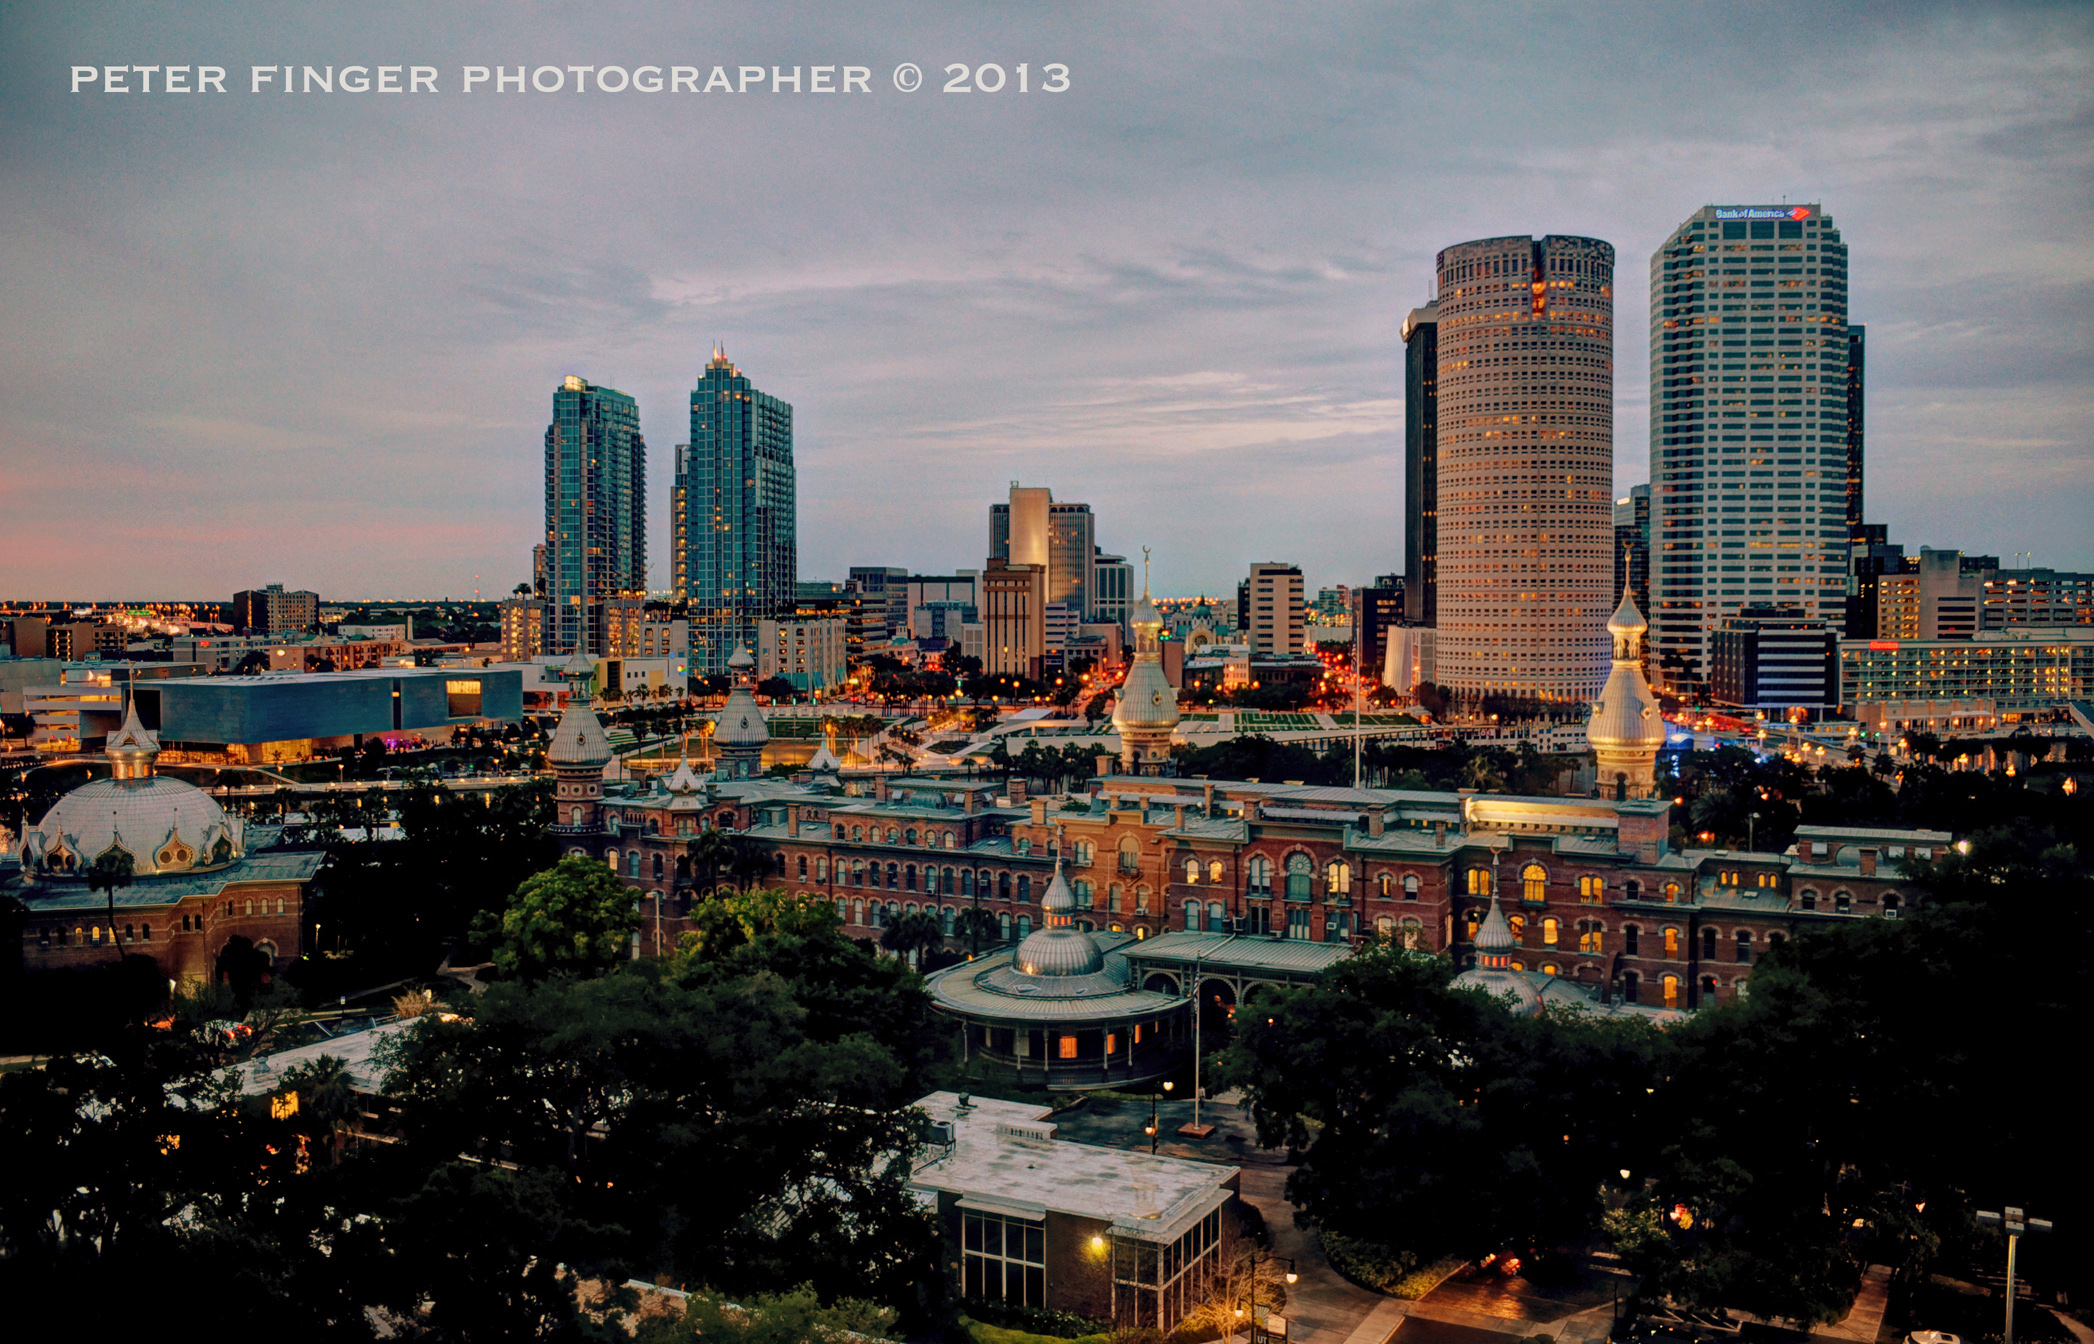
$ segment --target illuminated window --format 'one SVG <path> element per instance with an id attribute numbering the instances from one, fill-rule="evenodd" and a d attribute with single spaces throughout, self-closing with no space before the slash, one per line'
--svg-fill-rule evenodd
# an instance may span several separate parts
<path id="1" fill-rule="evenodd" d="M 1189 884 L 1197 884 L 1200 877 L 1200 865 L 1197 859 L 1188 858 L 1185 862 L 1185 882 Z"/>
<path id="2" fill-rule="evenodd" d="M 1678 976 L 1669 974 L 1662 977 L 1663 1007 L 1670 1009 L 1676 1009 L 1679 1005 L 1680 980 Z"/>
<path id="3" fill-rule="evenodd" d="M 1349 895 L 1351 871 L 1347 862 L 1335 861 L 1327 865 L 1326 876 L 1327 892 L 1332 895 Z"/>
<path id="4" fill-rule="evenodd" d="M 1663 888 L 1663 896 L 1666 903 L 1677 903 L 1680 895 L 1680 885 L 1676 882 L 1667 882 Z"/>
<path id="5" fill-rule="evenodd" d="M 1579 878 L 1579 897 L 1582 904 L 1600 904 L 1604 890 L 1604 879 L 1589 875 Z"/>
<path id="6" fill-rule="evenodd" d="M 1065 1060 L 1075 1060 L 1078 1056 L 1078 1037 L 1073 1034 L 1061 1034 L 1058 1039 L 1058 1057 Z"/>
<path id="7" fill-rule="evenodd" d="M 1548 946 L 1554 946 L 1558 944 L 1559 938 L 1559 921 L 1552 917 L 1542 920 L 1543 945 Z"/>
<path id="8" fill-rule="evenodd" d="M 1467 893 L 1474 896 L 1489 896 L 1491 892 L 1491 877 L 1489 869 L 1473 868 L 1468 871 L 1467 880 Z"/>
<path id="9" fill-rule="evenodd" d="M 1663 932 L 1664 955 L 1669 959 L 1677 959 L 1680 954 L 1680 930 L 1676 927 L 1667 926 Z"/>
<path id="10" fill-rule="evenodd" d="M 1523 939 L 1524 930 L 1524 917 L 1516 914 L 1509 918 L 1509 927 L 1515 940 Z"/>
<path id="11" fill-rule="evenodd" d="M 1529 864 L 1522 871 L 1522 896 L 1525 901 L 1538 903 L 1545 900 L 1546 873 L 1540 864 Z"/>

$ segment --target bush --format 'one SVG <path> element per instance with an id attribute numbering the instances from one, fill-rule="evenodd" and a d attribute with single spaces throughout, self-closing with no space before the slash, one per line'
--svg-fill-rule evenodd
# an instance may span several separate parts
<path id="1" fill-rule="evenodd" d="M 1325 1231 L 1321 1237 L 1321 1244 L 1332 1265 L 1346 1278 L 1364 1287 L 1396 1297 L 1411 1300 L 1422 1298 L 1462 1266 L 1464 1262 L 1457 1258 L 1447 1258 L 1421 1266 L 1413 1256 L 1386 1246 Z"/>
<path id="2" fill-rule="evenodd" d="M 1091 1335 L 1105 1335 L 1111 1330 L 1110 1324 L 1072 1313 L 1018 1305 L 978 1298 L 968 1298 L 964 1310 L 973 1319 L 991 1325 L 1056 1338 L 1073 1339 Z"/>

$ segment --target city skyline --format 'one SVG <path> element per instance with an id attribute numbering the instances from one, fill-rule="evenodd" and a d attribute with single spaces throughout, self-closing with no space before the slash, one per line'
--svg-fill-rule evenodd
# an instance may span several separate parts
<path id="1" fill-rule="evenodd" d="M 868 562 L 939 573 L 979 564 L 979 511 L 1012 477 L 1042 477 L 1112 520 L 1118 546 L 1155 546 L 1158 592 L 1225 594 L 1250 561 L 1280 555 L 1323 584 L 1402 568 L 1403 316 L 1431 296 L 1431 256 L 1451 238 L 1578 233 L 1647 258 L 1678 220 L 1715 201 L 1825 200 L 1856 251 L 1850 311 L 1871 326 L 1869 515 L 1901 541 L 2094 568 L 2084 520 L 2094 508 L 2075 297 L 2088 271 L 2074 224 L 2089 152 L 2070 130 L 2086 108 L 2087 18 L 2065 9 L 1837 11 L 1804 34 L 1745 14 L 1657 10 L 1606 28 L 1540 7 L 1504 15 L 1338 11 L 1286 35 L 1231 13 L 1200 30 L 1161 10 L 1106 38 L 928 9 L 915 27 L 789 10 L 768 34 L 752 20 L 611 22 L 596 39 L 616 48 L 734 47 L 788 66 L 815 45 L 860 49 L 877 69 L 933 54 L 1071 60 L 1077 83 L 1059 102 L 872 95 L 846 113 L 788 97 L 710 103 L 697 122 L 633 101 L 354 103 L 195 105 L 69 95 L 62 72 L 73 60 L 148 60 L 69 12 L 11 16 L 1 58 L 11 135 L 0 271 L 19 320 L 4 338 L 17 376 L 0 396 L 11 595 L 197 597 L 278 578 L 340 596 L 504 594 L 537 532 L 543 387 L 569 373 L 630 392 L 652 437 L 649 552 L 668 556 L 669 453 L 689 380 L 715 338 L 796 404 L 803 575 L 831 578 Z M 764 185 L 734 201 L 671 185 L 583 228 L 545 214 L 544 157 L 586 150 L 611 174 L 658 178 L 691 161 L 684 128 Z M 347 23 L 300 17 L 251 34 L 227 18 L 163 22 L 153 36 L 257 59 L 351 60 Z M 1645 479 L 1647 343 L 1616 332 L 1614 496 Z M 374 33 L 453 74 L 481 42 L 464 21 L 377 11 Z M 1475 78 L 1517 79 L 1561 114 L 1443 109 L 1445 91 Z M 536 52 L 568 37 L 522 13 L 504 37 Z M 1614 302 L 1623 313 L 1647 308 L 1641 267 L 1622 266 Z M 1741 130 L 1734 99 L 1782 105 L 1781 126 Z M 137 521 L 110 527 L 110 496 L 151 501 Z M 1636 77 L 1600 84 L 1589 71 L 1618 58 Z M 138 152 L 169 165 L 152 178 L 122 168 Z M 1727 52 L 1713 72 L 1684 58 L 1713 43 Z M 1230 46 L 1271 47 L 1267 64 L 1241 66 Z"/>

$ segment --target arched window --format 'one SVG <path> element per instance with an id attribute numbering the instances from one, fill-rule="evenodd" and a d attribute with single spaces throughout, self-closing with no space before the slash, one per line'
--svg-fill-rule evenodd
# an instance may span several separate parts
<path id="1" fill-rule="evenodd" d="M 1580 953 L 1599 954 L 1604 952 L 1604 926 L 1599 920 L 1586 920 L 1579 923 L 1579 949 Z"/>
<path id="2" fill-rule="evenodd" d="M 1402 920 L 1401 929 L 1401 942 L 1403 947 L 1410 950 L 1423 950 L 1425 945 L 1422 922 L 1414 917 Z"/>
<path id="3" fill-rule="evenodd" d="M 1552 947 L 1559 944 L 1559 922 L 1556 918 L 1551 917 L 1542 919 L 1542 945 Z"/>
<path id="4" fill-rule="evenodd" d="M 947 831 L 943 833 L 943 848 L 950 850 L 956 849 L 957 843 L 955 833 L 951 831 Z"/>
<path id="5" fill-rule="evenodd" d="M 1077 908 L 1086 910 L 1093 908 L 1095 898 L 1093 885 L 1088 879 L 1077 879 L 1072 885 L 1072 897 Z"/>
<path id="6" fill-rule="evenodd" d="M 1757 887 L 1771 889 L 1778 887 L 1778 875 L 1772 872 L 1760 872 L 1756 879 Z"/>
<path id="7" fill-rule="evenodd" d="M 1544 962 L 1540 968 L 1541 972 L 1552 977 L 1561 974 L 1557 964 L 1552 962 Z"/>
<path id="8" fill-rule="evenodd" d="M 1680 884 L 1668 881 L 1663 888 L 1663 898 L 1666 903 L 1677 903 L 1680 895 Z"/>
<path id="9" fill-rule="evenodd" d="M 936 866 L 926 865 L 924 872 L 924 890 L 929 894 L 937 894 L 941 891 L 940 878 L 940 871 Z M 949 885 L 944 889 L 949 890 Z"/>
<path id="10" fill-rule="evenodd" d="M 864 839 L 864 833 L 863 826 L 851 826 L 851 839 L 855 842 L 862 842 Z"/>
<path id="11" fill-rule="evenodd" d="M 1418 877 L 1414 874 L 1407 874 L 1403 879 L 1403 892 L 1405 900 L 1414 901 L 1419 899 L 1420 885 Z"/>
<path id="12" fill-rule="evenodd" d="M 1624 884 L 1624 899 L 1630 901 L 1641 900 L 1641 887 L 1640 882 L 1634 879 L 1629 879 Z"/>
<path id="13" fill-rule="evenodd" d="M 1600 904 L 1604 893 L 1604 879 L 1594 874 L 1579 877 L 1579 898 L 1581 903 L 1591 905 Z"/>
<path id="14" fill-rule="evenodd" d="M 1210 902 L 1207 907 L 1206 916 L 1206 927 L 1209 931 L 1222 932 L 1227 932 L 1226 913 L 1224 905 L 1219 902 Z"/>
<path id="15" fill-rule="evenodd" d="M 1640 929 L 1638 925 L 1623 925 L 1624 954 L 1632 957 L 1640 955 L 1639 948 L 1639 939 Z"/>
<path id="16" fill-rule="evenodd" d="M 886 866 L 886 886 L 888 890 L 898 890 L 899 864 L 895 862 L 889 862 Z"/>
<path id="17" fill-rule="evenodd" d="M 1739 873 L 1735 870 L 1723 870 L 1718 873 L 1718 886 L 1739 886 Z"/>
<path id="18" fill-rule="evenodd" d="M 826 855 L 815 857 L 814 877 L 817 882 L 826 882 L 828 878 L 828 871 L 829 861 Z"/>
<path id="19" fill-rule="evenodd" d="M 1351 868 L 1345 861 L 1334 861 L 1327 865 L 1326 874 L 1327 895 L 1342 896 L 1350 893 Z"/>
<path id="20" fill-rule="evenodd" d="M 834 825 L 835 838 L 840 841 L 848 839 L 848 832 L 846 827 L 841 824 Z"/>
<path id="21" fill-rule="evenodd" d="M 1196 932 L 1201 931 L 1202 919 L 1202 907 L 1200 902 L 1188 899 L 1183 906 L 1183 928 L 1189 932 Z"/>
<path id="22" fill-rule="evenodd" d="M 1800 895 L 1800 908 L 1807 911 L 1815 911 L 1818 907 L 1818 893 L 1813 890 L 1804 890 Z"/>
<path id="23" fill-rule="evenodd" d="M 1491 892 L 1491 877 L 1490 870 L 1486 868 L 1470 868 L 1467 874 L 1467 893 L 1473 896 L 1489 896 Z"/>
<path id="24" fill-rule="evenodd" d="M 997 885 L 997 899 L 1007 901 L 1011 898 L 1011 874 L 1007 871 L 998 874 Z"/>
<path id="25" fill-rule="evenodd" d="M 1378 875 L 1376 880 L 1377 894 L 1380 898 L 1385 900 L 1391 898 L 1393 891 L 1393 876 L 1385 871 Z"/>
<path id="26" fill-rule="evenodd" d="M 998 937 L 1004 941 L 1009 941 L 1011 936 L 1012 918 L 1009 912 L 999 912 L 998 917 Z"/>
<path id="27" fill-rule="evenodd" d="M 285 902 L 285 898 L 278 896 L 276 904 L 276 914 L 281 915 L 286 914 Z"/>
<path id="28" fill-rule="evenodd" d="M 1081 867 L 1093 866 L 1095 857 L 1095 844 L 1089 840 L 1079 840 L 1074 843 L 1073 856 L 1075 865 Z"/>
<path id="29" fill-rule="evenodd" d="M 1768 934 L 1767 940 L 1770 949 L 1781 946 L 1785 941 L 1785 934 L 1778 932 L 1773 932 Z"/>
<path id="30" fill-rule="evenodd" d="M 571 809 L 570 816 L 571 824 L 578 827 L 583 824 L 584 810 L 581 806 L 576 806 Z"/>
<path id="31" fill-rule="evenodd" d="M 803 854 L 797 857 L 797 871 L 799 880 L 804 881 L 808 880 L 809 874 L 809 857 Z M 655 876 L 658 880 L 662 877 L 661 858 L 657 854 L 655 862 Z"/>
<path id="32" fill-rule="evenodd" d="M 1219 860 L 1212 860 L 1209 865 L 1209 881 L 1218 884 L 1223 880 L 1225 871 L 1223 863 Z"/>
<path id="33" fill-rule="evenodd" d="M 1508 922 L 1513 938 L 1517 941 L 1523 940 L 1524 934 L 1524 916 L 1517 914 L 1510 916 Z"/>
<path id="34" fill-rule="evenodd" d="M 141 925 L 141 941 L 148 942 L 152 941 L 152 931 L 149 923 Z"/>
<path id="35" fill-rule="evenodd" d="M 1540 903 L 1546 899 L 1546 886 L 1547 876 L 1543 867 L 1538 864 L 1529 864 L 1522 869 L 1522 899 L 1529 902 Z"/>
<path id="36" fill-rule="evenodd" d="M 863 899 L 851 901 L 851 924 L 863 926 L 865 918 Z"/>
<path id="37" fill-rule="evenodd" d="M 1636 972 L 1631 971 L 1623 973 L 1622 980 L 1622 992 L 1623 1002 L 1627 1004 L 1635 1004 L 1639 1002 L 1639 984 L 1640 978 Z"/>
<path id="38" fill-rule="evenodd" d="M 900 838 L 897 828 L 891 826 L 886 829 L 885 838 L 889 845 L 898 843 Z"/>
<path id="39" fill-rule="evenodd" d="M 1701 993 L 1701 1000 L 1704 1005 L 1713 1005 L 1718 1002 L 1716 976 L 1703 976 L 1700 983 Z"/>
<path id="40" fill-rule="evenodd" d="M 1031 892 L 1032 882 L 1030 875 L 1022 874 L 1017 877 L 1016 888 L 1016 898 L 1019 903 L 1029 903 L 1032 898 Z"/>
<path id="41" fill-rule="evenodd" d="M 1184 865 L 1185 873 L 1184 881 L 1188 884 L 1198 884 L 1200 877 L 1200 865 L 1198 860 L 1193 858 L 1187 858 Z"/>
<path id="42" fill-rule="evenodd" d="M 1884 917 L 1888 919 L 1896 919 L 1900 917 L 1901 901 L 1898 895 L 1892 893 L 1883 895 L 1882 902 L 1882 909 Z"/>
<path id="43" fill-rule="evenodd" d="M 912 863 L 904 866 L 904 890 L 913 891 L 917 889 L 917 867 Z"/>
<path id="44" fill-rule="evenodd" d="M 915 827 L 910 827 L 906 829 L 905 838 L 905 842 L 913 847 L 917 842 L 917 833 Z"/>
<path id="45" fill-rule="evenodd" d="M 642 878 L 642 855 L 638 850 L 629 852 L 627 866 L 627 876 L 636 879 Z"/>
<path id="46" fill-rule="evenodd" d="M 1716 956 L 1717 932 L 1715 928 L 1705 926 L 1701 931 L 1701 954 L 1704 960 L 1713 960 Z"/>
<path id="47" fill-rule="evenodd" d="M 1118 847 L 1118 867 L 1120 872 L 1131 875 L 1140 873 L 1140 858 L 1139 843 L 1132 835 L 1121 838 Z"/>
<path id="48" fill-rule="evenodd" d="M 1736 961 L 1741 964 L 1750 963 L 1752 959 L 1753 934 L 1747 930 L 1739 930 L 1736 936 Z"/>
<path id="49" fill-rule="evenodd" d="M 1376 917 L 1376 938 L 1384 940 L 1392 940 L 1396 930 L 1396 921 L 1394 916 L 1384 914 Z"/>
<path id="50" fill-rule="evenodd" d="M 1834 899 L 1834 913 L 1847 914 L 1851 913 L 1852 903 L 1852 898 L 1850 893 L 1843 891 L 1835 893 Z"/>
<path id="51" fill-rule="evenodd" d="M 243 914 L 250 916 L 254 914 L 254 906 L 253 901 L 251 898 L 244 901 Z"/>
<path id="52" fill-rule="evenodd" d="M 1249 894 L 1268 898 L 1271 894 L 1271 878 L 1272 870 L 1270 860 L 1261 855 L 1253 855 L 1249 861 L 1247 870 Z"/>
<path id="53" fill-rule="evenodd" d="M 1313 863 L 1306 853 L 1297 852 L 1289 855 L 1286 861 L 1287 883 L 1286 898 L 1290 900 L 1306 901 L 1310 899 L 1313 874 Z"/>
<path id="54" fill-rule="evenodd" d="M 1466 936 L 1468 941 L 1474 941 L 1481 922 L 1484 916 L 1484 911 L 1479 908 L 1471 908 L 1466 915 L 1467 932 Z"/>
<path id="55" fill-rule="evenodd" d="M 858 860 L 853 860 L 851 864 L 851 881 L 854 886 L 865 886 L 864 873 L 865 866 L 863 862 Z"/>
<path id="56" fill-rule="evenodd" d="M 954 936 L 956 916 L 956 909 L 951 906 L 945 906 L 940 913 L 940 923 L 941 935 L 949 938 Z"/>

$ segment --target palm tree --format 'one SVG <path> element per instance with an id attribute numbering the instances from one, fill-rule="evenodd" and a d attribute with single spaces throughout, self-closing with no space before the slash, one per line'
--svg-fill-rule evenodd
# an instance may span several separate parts
<path id="1" fill-rule="evenodd" d="M 957 937 L 971 938 L 974 952 L 979 955 L 984 936 L 992 940 L 1000 937 L 997 916 L 977 905 L 960 911 L 955 922 L 955 933 Z"/>
<path id="2" fill-rule="evenodd" d="M 312 1129 L 326 1143 L 330 1161 L 339 1156 L 342 1136 L 359 1107 L 350 1076 L 343 1061 L 330 1055 L 323 1055 L 286 1073 L 279 1094 L 295 1094 L 295 1114 L 310 1118 Z"/>
<path id="3" fill-rule="evenodd" d="M 107 896 L 107 915 L 111 941 L 120 962 L 123 956 L 123 950 L 117 934 L 114 897 L 117 890 L 129 887 L 132 883 L 135 870 L 134 858 L 124 849 L 113 847 L 103 852 L 89 868 L 89 890 L 104 892 Z"/>
<path id="4" fill-rule="evenodd" d="M 881 937 L 882 948 L 909 959 L 912 965 L 919 960 L 914 954 L 939 945 L 943 937 L 939 920 L 928 912 L 919 910 L 905 913 L 888 925 Z"/>
<path id="5" fill-rule="evenodd" d="M 717 828 L 708 828 L 688 846 L 693 888 L 701 897 L 709 893 L 717 886 L 720 874 L 733 864 L 737 856 L 736 847 L 726 834 Z"/>

